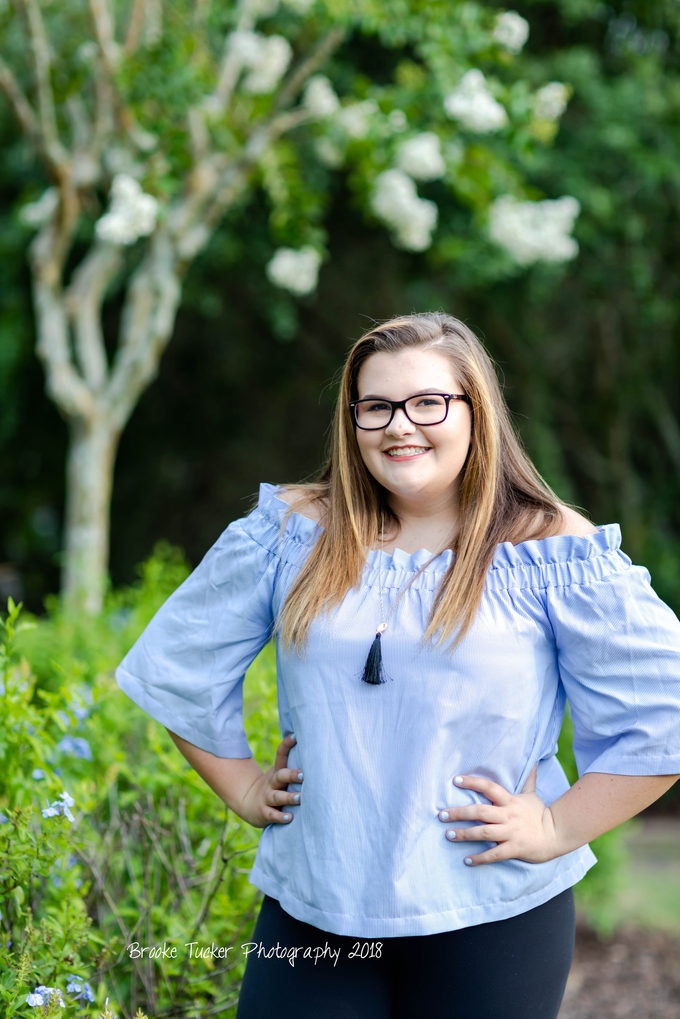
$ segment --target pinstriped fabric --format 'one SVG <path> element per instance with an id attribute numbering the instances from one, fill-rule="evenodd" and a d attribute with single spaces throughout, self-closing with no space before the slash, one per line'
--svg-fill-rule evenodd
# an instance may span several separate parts
<path id="1" fill-rule="evenodd" d="M 680 774 L 680 622 L 650 588 L 648 571 L 634 566 L 620 549 L 620 529 L 613 523 L 586 537 L 565 536 L 498 546 L 476 621 L 455 652 L 423 644 L 422 637 L 433 598 L 453 554 L 447 550 L 412 579 L 431 553 L 369 552 L 361 585 L 348 593 L 338 609 L 315 620 L 303 653 L 285 653 L 278 647 L 278 705 L 282 732 L 298 736 L 288 763 L 306 773 L 292 823 L 267 827 L 262 836 L 250 880 L 297 918 L 334 933 L 360 937 L 425 935 L 507 917 L 533 908 L 578 881 L 595 861 L 588 846 L 542 865 L 514 860 L 471 870 L 462 864 L 470 845 L 447 841 L 437 811 L 484 798 L 451 785 L 456 773 L 482 774 L 517 792 L 538 762 L 538 793 L 549 804 L 569 787 L 555 754 L 566 698 L 571 702 L 578 769 L 619 774 Z M 258 509 L 228 527 L 191 576 L 165 604 L 117 670 L 118 683 L 143 709 L 185 739 L 221 757 L 249 756 L 242 720 L 242 678 L 249 664 L 270 637 L 285 597 L 321 530 L 306 517 L 290 513 L 273 486 L 263 485 Z M 379 619 L 378 575 L 381 556 L 386 611 L 411 579 L 382 640 L 387 684 L 369 688 L 359 677 Z"/>

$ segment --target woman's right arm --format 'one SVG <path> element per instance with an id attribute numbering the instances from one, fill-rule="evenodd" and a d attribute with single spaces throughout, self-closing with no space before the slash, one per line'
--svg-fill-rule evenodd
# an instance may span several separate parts
<path id="1" fill-rule="evenodd" d="M 234 813 L 255 827 L 264 827 L 271 823 L 291 823 L 294 814 L 276 808 L 300 802 L 300 794 L 288 792 L 286 788 L 289 783 L 302 783 L 304 773 L 287 767 L 288 754 L 296 742 L 294 735 L 287 736 L 278 746 L 274 765 L 267 772 L 263 771 L 254 758 L 229 758 L 216 756 L 192 744 L 168 729 L 169 734 L 178 748 L 193 768 Z"/>

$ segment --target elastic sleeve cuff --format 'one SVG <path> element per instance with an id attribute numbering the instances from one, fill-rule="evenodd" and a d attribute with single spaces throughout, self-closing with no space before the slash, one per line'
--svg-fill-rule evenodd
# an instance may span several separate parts
<path id="1" fill-rule="evenodd" d="M 214 739 L 197 730 L 180 717 L 174 714 L 151 696 L 142 681 L 120 666 L 116 672 L 116 679 L 119 686 L 128 697 L 149 715 L 172 732 L 193 745 L 218 757 L 225 758 L 245 759 L 253 756 L 245 734 Z"/>
<path id="2" fill-rule="evenodd" d="M 626 776 L 649 776 L 680 775 L 680 755 L 622 755 L 606 752 L 597 758 L 580 774 L 599 773 Z"/>

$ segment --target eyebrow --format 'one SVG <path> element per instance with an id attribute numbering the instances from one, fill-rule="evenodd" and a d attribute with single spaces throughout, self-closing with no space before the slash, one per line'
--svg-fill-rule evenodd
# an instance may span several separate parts
<path id="1" fill-rule="evenodd" d="M 434 387 L 432 388 L 425 388 L 413 393 L 404 399 L 411 399 L 411 398 L 419 395 L 436 394 L 448 395 L 448 390 L 445 390 Z M 360 399 L 381 399 L 388 400 L 388 398 L 378 394 L 370 393 Z"/>

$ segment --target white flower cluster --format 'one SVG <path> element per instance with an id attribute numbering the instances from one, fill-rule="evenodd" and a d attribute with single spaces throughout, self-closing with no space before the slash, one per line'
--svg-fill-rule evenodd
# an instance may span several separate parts
<path id="1" fill-rule="evenodd" d="M 60 794 L 59 800 L 54 801 L 45 808 L 42 808 L 42 814 L 44 818 L 54 817 L 62 814 L 67 817 L 69 821 L 73 822 L 75 820 L 70 808 L 75 805 L 75 800 L 65 791 Z"/>
<path id="2" fill-rule="evenodd" d="M 325 75 L 319 74 L 310 78 L 304 91 L 303 104 L 312 116 L 318 119 L 333 118 L 346 135 L 355 138 L 364 138 L 369 131 L 371 119 L 379 110 L 377 103 L 371 99 L 342 106 L 330 80 Z"/>
<path id="3" fill-rule="evenodd" d="M 312 116 L 321 119 L 331 116 L 337 112 L 340 106 L 340 101 L 329 79 L 324 74 L 318 74 L 311 77 L 307 83 L 303 97 L 303 104 Z"/>
<path id="4" fill-rule="evenodd" d="M 517 54 L 521 51 L 529 36 L 529 22 L 515 11 L 510 10 L 499 14 L 496 19 L 493 33 L 494 39 L 512 53 Z"/>
<path id="5" fill-rule="evenodd" d="M 267 276 L 275 286 L 285 289 L 298 296 L 305 295 L 311 293 L 316 289 L 322 257 L 316 249 L 310 246 L 305 246 L 298 250 L 286 247 L 282 247 L 278 249 L 266 267 Z"/>
<path id="6" fill-rule="evenodd" d="M 370 129 L 372 117 L 380 111 L 378 105 L 374 100 L 369 99 L 342 107 L 338 111 L 335 119 L 346 134 L 352 138 L 359 139 L 366 137 Z"/>
<path id="7" fill-rule="evenodd" d="M 96 233 L 100 239 L 114 244 L 129 245 L 135 242 L 138 238 L 152 233 L 156 224 L 158 209 L 158 202 L 154 197 L 144 192 L 138 182 L 127 174 L 117 174 L 113 180 L 111 190 L 111 203 L 109 211 L 98 220 L 95 226 Z"/>
<path id="8" fill-rule="evenodd" d="M 395 168 L 383 172 L 376 179 L 371 198 L 371 206 L 376 215 L 392 230 L 395 244 L 405 250 L 416 251 L 426 250 L 432 244 L 432 234 L 438 221 L 438 209 L 436 203 L 419 197 L 413 180 L 401 169 Z"/>
<path id="9" fill-rule="evenodd" d="M 397 159 L 399 168 L 415 180 L 430 181 L 437 180 L 444 176 L 446 168 L 439 137 L 433 132 L 423 132 L 403 142 L 399 147 Z"/>
<path id="10" fill-rule="evenodd" d="M 317 156 L 322 164 L 332 169 L 338 169 L 343 165 L 345 158 L 345 152 L 328 137 L 323 136 L 315 140 L 315 149 Z"/>
<path id="11" fill-rule="evenodd" d="M 563 83 L 555 81 L 548 83 L 536 92 L 533 102 L 534 115 L 541 120 L 557 120 L 565 111 L 569 97 L 569 91 Z"/>
<path id="12" fill-rule="evenodd" d="M 578 253 L 578 244 L 570 234 L 580 210 L 579 202 L 571 196 L 565 196 L 555 200 L 546 200 L 537 202 L 521 201 L 509 195 L 498 197 L 491 207 L 488 227 L 490 237 L 508 252 L 517 263 L 525 266 L 538 261 L 563 262 L 574 258 Z"/>
<path id="13" fill-rule="evenodd" d="M 465 128 L 478 133 L 489 133 L 497 131 L 506 124 L 508 118 L 505 109 L 494 97 L 482 72 L 477 69 L 471 69 L 463 77 L 456 88 L 444 99 L 444 107 L 448 117 L 459 121 Z"/>
<path id="14" fill-rule="evenodd" d="M 60 989 L 56 988 L 40 985 L 35 988 L 33 993 L 28 995 L 25 1003 L 32 1007 L 41 1007 L 49 1003 L 51 996 L 54 996 L 58 1003 L 58 1007 L 65 1008 L 65 1003 Z"/>
<path id="15" fill-rule="evenodd" d="M 38 228 L 50 219 L 58 206 L 59 198 L 58 188 L 53 187 L 49 187 L 37 201 L 29 203 L 22 207 L 19 214 L 20 221 L 26 226 L 33 228 Z"/>
<path id="16" fill-rule="evenodd" d="M 292 48 L 287 39 L 279 35 L 266 36 L 252 31 L 235 31 L 230 37 L 229 43 L 231 51 L 239 62 L 242 70 L 248 70 L 242 84 L 243 90 L 250 94 L 259 95 L 273 92 L 290 64 L 293 54 Z"/>

